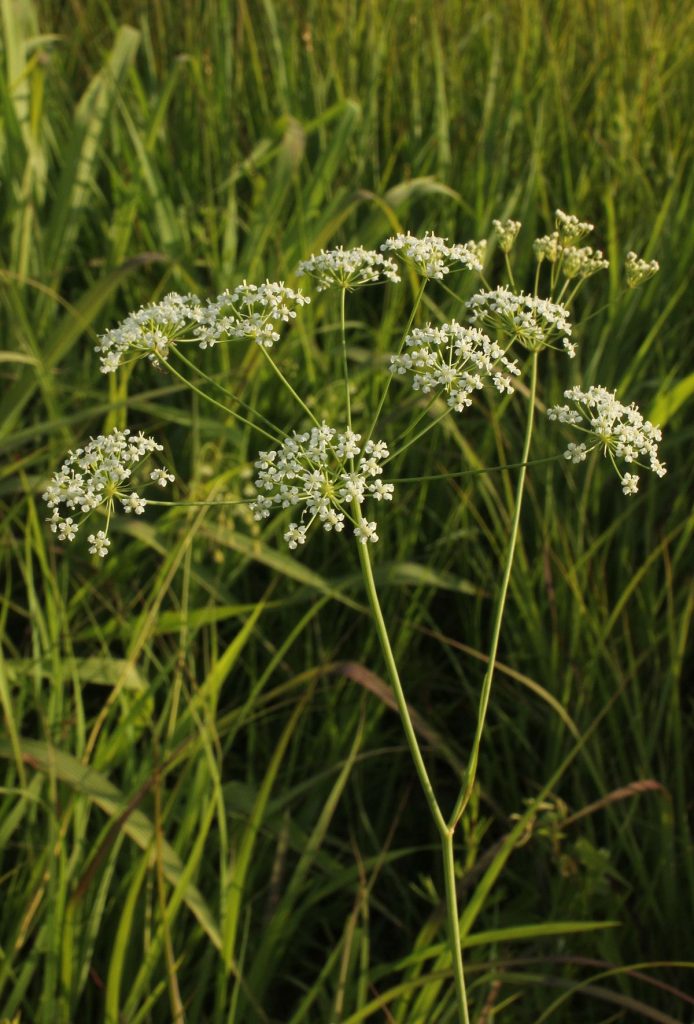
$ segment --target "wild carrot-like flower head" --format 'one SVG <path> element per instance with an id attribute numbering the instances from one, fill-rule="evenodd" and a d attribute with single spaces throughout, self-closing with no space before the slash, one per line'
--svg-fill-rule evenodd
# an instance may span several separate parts
<path id="1" fill-rule="evenodd" d="M 502 251 L 507 253 L 511 251 L 522 225 L 520 221 L 516 221 L 511 219 L 504 220 L 506 221 L 493 220 L 493 226 L 499 238 L 499 245 Z"/>
<path id="2" fill-rule="evenodd" d="M 517 293 L 500 286 L 494 290 L 477 292 L 467 303 L 472 324 L 478 324 L 495 333 L 502 342 L 517 342 L 532 352 L 548 347 L 556 349 L 558 340 L 572 357 L 575 353 L 570 340 L 572 329 L 568 311 L 564 306 L 529 294 Z"/>
<path id="3" fill-rule="evenodd" d="M 86 446 L 70 452 L 60 470 L 55 473 L 43 496 L 53 515 L 46 520 L 60 541 L 73 541 L 80 527 L 95 509 L 103 507 L 107 514 L 107 528 L 89 536 L 90 552 L 105 557 L 109 549 L 108 524 L 117 500 L 126 513 L 143 514 L 147 503 L 132 487 L 131 478 L 133 470 L 140 462 L 152 453 L 162 451 L 163 447 L 152 438 L 139 433 L 133 436 L 128 429 L 121 431 L 116 429 L 110 434 L 92 438 Z M 150 480 L 164 487 L 175 478 L 164 468 L 155 468 L 149 475 Z M 61 506 L 70 514 L 66 516 L 60 513 Z"/>
<path id="4" fill-rule="evenodd" d="M 395 374 L 411 376 L 412 388 L 425 394 L 441 392 L 447 395 L 448 406 L 459 412 L 470 406 L 472 393 L 490 384 L 501 393 L 513 391 L 511 377 L 520 373 L 516 363 L 507 359 L 501 347 L 476 328 L 467 327 L 453 321 L 437 327 L 429 325 L 422 329 L 416 328 L 406 339 L 406 349 L 402 354 L 391 356 L 390 371 Z"/>
<path id="5" fill-rule="evenodd" d="M 360 247 L 345 249 L 341 246 L 328 251 L 323 250 L 298 264 L 297 276 L 307 275 L 316 282 L 318 292 L 333 287 L 340 287 L 349 290 L 365 285 L 376 284 L 386 280 L 396 283 L 401 280 L 395 262 L 377 252 Z"/>
<path id="6" fill-rule="evenodd" d="M 550 408 L 547 414 L 550 420 L 570 425 L 585 435 L 585 442 L 569 444 L 564 454 L 566 459 L 574 463 L 585 461 L 590 452 L 601 448 L 604 455 L 610 459 L 621 480 L 623 492 L 627 495 L 636 493 L 640 477 L 629 472 L 622 474 L 615 460 L 620 459 L 628 464 L 649 469 L 661 477 L 666 474 L 666 466 L 658 459 L 658 445 L 662 437 L 660 429 L 644 418 L 634 403 L 626 407 L 616 399 L 616 392 L 611 392 L 601 387 L 596 386 L 583 390 L 578 386 L 565 391 L 564 396 L 572 404 L 558 405 Z"/>
<path id="7" fill-rule="evenodd" d="M 441 279 L 450 272 L 452 265 L 459 263 L 463 268 L 482 271 L 482 261 L 478 243 L 471 242 L 449 246 L 446 240 L 427 232 L 423 238 L 418 238 L 408 233 L 389 237 L 380 247 L 382 251 L 392 251 L 415 269 L 417 273 L 426 278 Z"/>
<path id="8" fill-rule="evenodd" d="M 279 339 L 278 325 L 296 317 L 295 307 L 310 302 L 308 298 L 280 283 L 268 281 L 261 285 L 244 283 L 204 302 L 193 294 L 181 295 L 171 292 L 161 302 L 143 307 L 129 316 L 116 328 L 107 330 L 98 340 L 96 350 L 100 356 L 102 373 L 112 373 L 121 365 L 146 356 L 155 363 L 167 360 L 171 347 L 177 344 L 194 343 L 204 349 L 223 341 L 236 340 L 251 340 L 268 349 Z"/>
<path id="9" fill-rule="evenodd" d="M 342 434 L 324 423 L 308 432 L 287 437 L 279 449 L 260 452 L 255 465 L 258 472 L 255 485 L 259 493 L 250 506 L 256 520 L 267 518 L 273 509 L 296 507 L 302 508 L 299 522 L 291 522 L 283 537 L 291 549 L 304 544 L 310 528 L 316 519 L 326 531 L 342 532 L 347 520 L 355 526 L 355 534 L 362 543 L 377 541 L 376 525 L 362 518 L 355 520 L 352 515 L 353 504 L 362 505 L 368 496 L 377 501 L 392 500 L 394 486 L 382 481 L 382 461 L 390 455 L 387 446 L 382 441 L 368 441 L 362 448 L 360 435 L 348 429 Z"/>
<path id="10" fill-rule="evenodd" d="M 626 255 L 625 268 L 627 287 L 632 288 L 637 287 L 655 275 L 659 269 L 659 264 L 657 260 L 646 261 L 641 259 L 635 252 L 631 251 Z"/>

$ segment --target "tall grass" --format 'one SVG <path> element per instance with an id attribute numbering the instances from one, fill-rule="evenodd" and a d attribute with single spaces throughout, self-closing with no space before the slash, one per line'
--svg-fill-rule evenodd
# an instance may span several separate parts
<path id="1" fill-rule="evenodd" d="M 231 423 L 222 435 L 205 410 L 152 369 L 136 385 L 99 377 L 94 336 L 138 304 L 173 288 L 215 292 L 242 278 L 287 277 L 298 259 L 328 242 L 375 244 L 395 226 L 464 238 L 487 234 L 492 216 L 517 215 L 532 236 L 557 205 L 605 225 L 598 242 L 615 264 L 628 247 L 659 258 L 663 269 L 634 303 L 611 274 L 590 295 L 575 377 L 622 389 L 664 425 L 669 476 L 625 505 L 614 484 L 537 466 L 531 473 L 478 788 L 458 861 L 470 998 L 476 1020 L 682 1020 L 692 1015 L 690 972 L 694 871 L 690 831 L 692 707 L 684 685 L 691 671 L 691 395 L 692 144 L 689 84 L 693 15 L 672 2 L 374 2 L 48 2 L 3 0 L 0 161 L 2 351 L 0 409 L 1 592 L 0 1019 L 74 1022 L 451 1022 L 455 1014 L 437 850 L 403 744 L 353 557 L 317 540 L 300 560 L 283 554 L 273 525 L 261 528 L 242 512 L 174 508 L 155 520 L 122 524 L 117 553 L 98 566 L 78 550 L 58 551 L 42 521 L 41 487 L 68 447 L 111 425 L 146 426 L 167 439 L 167 458 L 197 497 L 244 492 L 258 440 Z M 407 492 L 409 518 L 385 528 L 377 579 L 437 791 L 454 793 L 472 737 L 497 572 L 511 516 L 513 477 L 510 473 L 429 483 Z M 428 463 L 442 471 L 482 465 L 519 450 L 522 425 L 513 404 L 431 446 Z M 292 337 L 326 413 L 338 402 L 334 334 L 306 315 Z M 353 402 L 359 407 L 370 388 L 368 330 L 382 313 L 370 295 L 353 303 L 352 363 L 363 371 Z M 254 357 L 229 356 L 224 381 L 267 414 L 286 401 L 275 387 L 259 389 Z M 378 340 L 383 352 L 406 312 L 391 298 Z M 452 298 L 432 290 L 428 314 L 460 312 Z M 558 376 L 539 398 L 555 402 L 564 383 Z"/>

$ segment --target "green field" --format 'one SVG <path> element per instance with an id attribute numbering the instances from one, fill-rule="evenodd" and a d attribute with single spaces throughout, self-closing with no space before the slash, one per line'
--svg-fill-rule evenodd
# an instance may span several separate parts
<path id="1" fill-rule="evenodd" d="M 246 506 L 184 505 L 115 520 L 110 557 L 91 558 L 85 542 L 58 545 L 40 495 L 68 450 L 116 427 L 142 429 L 162 440 L 180 501 L 248 498 L 260 437 L 149 364 L 102 376 L 94 346 L 100 333 L 171 290 L 211 296 L 242 281 L 284 280 L 296 288 L 295 264 L 325 246 L 377 246 L 395 231 L 431 232 L 459 242 L 491 236 L 493 217 L 523 221 L 513 263 L 518 284 L 532 289 L 534 237 L 551 230 L 557 206 L 590 221 L 611 266 L 578 296 L 578 357 L 547 353 L 537 408 L 560 402 L 563 388 L 585 381 L 617 390 L 663 428 L 664 479 L 649 478 L 628 501 L 601 459 L 579 467 L 555 460 L 531 466 L 476 787 L 455 850 L 469 1006 L 474 1023 L 694 1021 L 694 853 L 688 816 L 693 808 L 692 589 L 694 347 L 692 343 L 694 12 L 679 0 L 150 0 L 0 0 L 2 72 L 0 76 L 0 1021 L 27 1024 L 457 1024 L 439 849 L 392 699 L 353 544 L 319 532 L 298 553 L 286 550 L 281 516 L 256 522 Z M 518 463 L 524 426 L 522 402 L 480 400 L 469 419 L 449 419 L 397 462 L 400 478 L 440 474 L 442 479 L 401 485 L 372 556 L 384 612 L 436 791 L 452 806 L 471 747 L 517 470 L 445 477 L 472 469 Z M 338 300 L 316 292 L 277 350 L 284 371 L 325 419 L 342 416 Z M 417 282 L 406 275 L 398 289 L 364 289 L 347 298 L 354 416 L 373 408 L 373 376 L 406 324 Z M 199 365 L 266 418 L 298 428 L 296 408 L 254 348 L 217 347 Z M 466 279 L 455 295 L 433 283 L 423 297 L 422 320 L 458 318 L 476 284 Z M 623 290 L 620 268 L 629 249 L 660 261 L 661 271 L 637 292 Z M 535 458 L 557 454 L 556 432 L 538 415 Z"/>

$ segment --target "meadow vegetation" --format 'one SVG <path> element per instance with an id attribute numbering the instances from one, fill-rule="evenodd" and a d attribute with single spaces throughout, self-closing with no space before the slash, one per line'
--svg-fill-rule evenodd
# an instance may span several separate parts
<path id="1" fill-rule="evenodd" d="M 439 851 L 398 720 L 354 547 L 318 531 L 299 552 L 287 552 L 281 518 L 256 521 L 246 505 L 165 508 L 114 520 L 109 558 L 55 542 L 40 495 L 68 449 L 125 426 L 156 436 L 184 501 L 249 498 L 260 439 L 252 427 L 218 415 L 174 378 L 145 363 L 103 377 L 94 348 L 98 336 L 136 309 L 174 290 L 212 296 L 244 280 L 300 283 L 294 269 L 309 254 L 338 244 L 374 248 L 397 231 L 434 232 L 455 242 L 490 236 L 494 217 L 524 222 L 513 254 L 516 280 L 532 289 L 532 238 L 551 230 L 556 206 L 590 220 L 610 265 L 577 300 L 580 342 L 575 360 L 547 352 L 537 408 L 561 402 L 564 387 L 595 381 L 632 399 L 662 428 L 667 475 L 625 499 L 607 465 L 571 466 L 561 459 L 530 467 L 489 719 L 456 860 L 468 994 L 474 1021 L 682 1021 L 694 1017 L 691 980 L 694 861 L 688 816 L 692 803 L 692 467 L 692 64 L 694 16 L 677 1 L 507 0 L 486 4 L 415 0 L 239 0 L 1 1 L 0 160 L 0 451 L 0 711 L 0 1021 L 271 1024 L 452 1024 L 456 1018 Z M 512 520 L 516 469 L 459 477 L 448 474 L 519 461 L 524 429 L 522 404 L 481 399 L 472 418 L 452 418 L 399 461 L 399 476 L 443 475 L 398 492 L 406 514 L 381 514 L 373 571 L 436 792 L 453 805 L 471 746 L 501 562 Z M 282 365 L 325 414 L 342 409 L 339 302 L 330 291 L 314 295 L 283 341 Z M 418 281 L 404 272 L 405 287 L 356 291 L 347 306 L 353 410 L 373 400 L 373 367 L 383 365 L 412 308 Z M 198 361 L 204 370 L 271 421 L 301 426 L 289 394 L 265 369 L 258 347 L 221 346 Z M 477 285 L 465 275 L 448 291 L 432 283 L 422 298 L 422 317 L 439 322 L 458 316 Z M 623 289 L 622 258 L 629 249 L 659 260 L 661 271 L 636 293 Z M 543 415 L 536 428 L 537 456 L 557 454 L 556 431 Z"/>

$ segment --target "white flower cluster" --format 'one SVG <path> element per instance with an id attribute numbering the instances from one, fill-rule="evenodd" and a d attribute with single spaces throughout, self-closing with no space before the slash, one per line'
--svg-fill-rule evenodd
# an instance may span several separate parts
<path id="1" fill-rule="evenodd" d="M 194 331 L 194 335 L 201 348 L 211 347 L 221 341 L 235 340 L 251 340 L 265 348 L 271 348 L 280 336 L 277 329 L 282 322 L 287 322 L 297 317 L 295 306 L 302 306 L 310 302 L 309 298 L 279 282 L 267 281 L 262 285 L 249 284 L 245 280 L 232 291 L 226 290 L 214 300 L 208 300 L 204 313 L 204 317 Z"/>
<path id="2" fill-rule="evenodd" d="M 291 549 L 304 544 L 311 525 L 317 519 L 326 531 L 342 532 L 347 518 L 355 527 L 355 535 L 361 543 L 378 541 L 377 525 L 360 516 L 356 521 L 352 518 L 349 507 L 354 503 L 362 505 L 367 496 L 379 500 L 392 500 L 394 485 L 382 482 L 382 461 L 390 455 L 385 442 L 369 441 L 361 448 L 361 435 L 348 429 L 342 434 L 324 423 L 308 432 L 287 437 L 279 449 L 260 452 L 255 465 L 258 472 L 255 485 L 260 494 L 249 506 L 257 521 L 267 518 L 273 508 L 303 507 L 299 522 L 291 522 L 283 537 Z"/>
<path id="3" fill-rule="evenodd" d="M 55 473 L 43 496 L 53 515 L 46 520 L 60 541 L 73 541 L 81 525 L 95 509 L 105 504 L 109 520 L 116 499 L 127 513 L 142 515 L 148 502 L 129 487 L 133 468 L 144 458 L 152 453 L 162 451 L 163 447 L 152 438 L 139 433 L 134 435 L 128 430 L 115 430 L 110 434 L 93 437 L 86 446 L 70 452 L 60 470 Z M 110 545 L 107 528 L 89 536 L 90 552 L 105 557 Z M 164 488 L 175 477 L 164 468 L 156 468 L 150 474 L 150 479 Z M 77 523 L 71 515 L 63 517 L 58 510 L 62 507 L 82 517 Z"/>
<path id="4" fill-rule="evenodd" d="M 594 250 L 590 247 L 577 248 L 573 247 L 564 248 L 562 271 L 567 278 L 576 278 L 585 279 L 597 272 L 609 268 L 609 261 L 604 258 L 602 251 Z"/>
<path id="5" fill-rule="evenodd" d="M 495 290 L 477 292 L 467 303 L 472 323 L 482 325 L 497 332 L 501 338 L 506 338 L 510 341 L 517 341 L 527 349 L 534 351 L 547 347 L 555 347 L 554 340 L 559 340 L 572 358 L 576 351 L 570 340 L 572 329 L 568 310 L 562 305 L 525 293 L 515 293 L 499 285 Z"/>
<path id="6" fill-rule="evenodd" d="M 165 296 L 160 302 L 141 307 L 138 311 L 129 315 L 118 327 L 108 330 L 99 337 L 95 350 L 100 354 L 101 371 L 106 374 L 114 372 L 123 363 L 145 356 L 156 362 L 167 358 L 171 344 L 180 338 L 190 336 L 193 326 L 198 323 L 204 309 L 198 297 L 192 294 L 181 295 L 173 292 Z"/>
<path id="7" fill-rule="evenodd" d="M 646 261 L 642 259 L 634 252 L 630 251 L 626 257 L 625 266 L 626 280 L 628 288 L 633 288 L 637 287 L 655 275 L 660 268 L 657 260 Z"/>
<path id="8" fill-rule="evenodd" d="M 490 383 L 501 393 L 512 393 L 511 376 L 521 374 L 517 364 L 507 359 L 501 347 L 477 328 L 464 326 L 453 321 L 438 327 L 428 326 L 422 329 L 416 329 L 405 339 L 408 350 L 401 354 L 391 356 L 390 371 L 399 375 L 412 374 L 412 388 L 425 394 L 440 390 L 448 395 L 447 404 L 459 413 L 472 404 L 470 394 Z"/>
<path id="9" fill-rule="evenodd" d="M 507 253 L 511 251 L 522 225 L 520 221 L 509 219 L 504 221 L 497 220 L 493 220 L 493 226 L 499 238 L 499 245 L 502 251 Z"/>
<path id="10" fill-rule="evenodd" d="M 395 284 L 401 281 L 395 262 L 375 251 L 359 247 L 351 248 L 346 250 L 341 246 L 331 250 L 323 250 L 298 264 L 297 276 L 308 275 L 316 281 L 318 292 L 336 286 L 350 290 L 363 285 L 375 284 L 387 279 Z"/>
<path id="11" fill-rule="evenodd" d="M 634 403 L 627 407 L 617 400 L 616 393 L 595 385 L 583 391 L 579 386 L 564 391 L 564 395 L 573 405 L 558 405 L 550 408 L 547 413 L 550 420 L 574 426 L 588 436 L 588 444 L 569 444 L 564 454 L 565 458 L 574 463 L 583 462 L 591 450 L 601 447 L 605 456 L 609 456 L 621 480 L 623 492 L 627 495 L 637 493 L 639 476 L 628 472 L 622 475 L 615 462 L 616 458 L 650 469 L 660 477 L 665 475 L 667 467 L 658 459 L 658 444 L 662 437 L 660 429 L 644 418 Z"/>
<path id="12" fill-rule="evenodd" d="M 382 251 L 392 251 L 417 271 L 423 277 L 433 279 L 441 279 L 450 272 L 450 264 L 460 263 L 464 268 L 482 271 L 482 254 L 478 243 L 472 242 L 449 246 L 446 240 L 427 232 L 423 238 L 418 238 L 408 232 L 388 238 L 380 247 Z"/>
<path id="13" fill-rule="evenodd" d="M 572 245 L 594 230 L 594 225 L 588 222 L 581 222 L 575 215 L 567 214 L 559 209 L 555 209 L 556 226 L 560 236 L 562 244 L 568 245 Z"/>
<path id="14" fill-rule="evenodd" d="M 106 331 L 98 340 L 96 350 L 99 354 L 102 373 L 112 373 L 123 363 L 145 356 L 156 362 L 167 359 L 171 345 L 182 341 L 198 343 L 201 348 L 210 347 L 220 341 L 234 339 L 252 340 L 265 347 L 271 347 L 279 338 L 278 325 L 296 317 L 295 307 L 309 303 L 310 299 L 280 283 L 267 281 L 259 286 L 244 282 L 231 291 L 225 291 L 215 299 L 202 302 L 196 295 L 171 293 L 158 303 L 145 306 L 130 315 L 117 327 Z"/>

